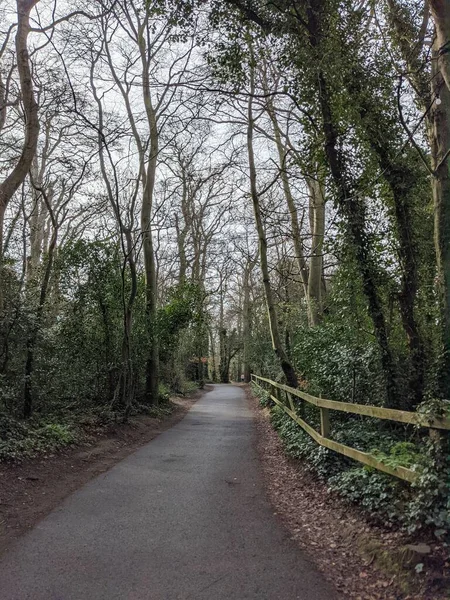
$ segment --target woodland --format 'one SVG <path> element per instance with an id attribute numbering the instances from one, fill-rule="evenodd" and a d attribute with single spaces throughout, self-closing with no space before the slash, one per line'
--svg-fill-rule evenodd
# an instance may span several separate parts
<path id="1" fill-rule="evenodd" d="M 184 394 L 208 382 L 250 381 L 251 372 L 328 399 L 442 416 L 449 413 L 450 383 L 450 10 L 445 0 L 141 0 L 0 0 L 0 460 L 15 461 L 79 441 L 87 429 L 142 413 L 165 414 L 171 394 Z M 333 425 L 336 440 L 420 472 L 414 486 L 366 468 L 317 445 L 274 407 L 271 417 L 290 455 L 302 459 L 335 490 L 386 523 L 395 523 L 412 531 L 430 526 L 439 540 L 450 531 L 450 454 L 447 435 L 432 439 L 424 430 L 341 413 Z"/>

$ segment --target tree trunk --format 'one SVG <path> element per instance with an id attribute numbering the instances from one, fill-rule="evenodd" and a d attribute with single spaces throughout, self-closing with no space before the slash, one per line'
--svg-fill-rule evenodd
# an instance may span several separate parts
<path id="1" fill-rule="evenodd" d="M 123 328 L 122 334 L 121 367 L 118 381 L 113 392 L 113 402 L 123 406 L 125 418 L 127 418 L 134 396 L 134 385 L 132 355 L 132 346 L 131 342 L 134 305 L 137 293 L 137 276 L 134 246 L 132 236 L 134 217 L 131 217 L 131 223 L 128 227 L 123 222 L 118 195 L 119 190 L 111 184 L 106 166 L 104 149 L 108 150 L 107 155 L 111 157 L 104 134 L 104 114 L 102 102 L 97 92 L 93 75 L 93 63 L 91 69 L 91 87 L 97 105 L 99 119 L 97 131 L 97 138 L 101 173 L 107 190 L 108 198 L 115 216 L 121 237 L 121 248 L 123 256 L 122 271 L 121 270 L 122 286 Z M 127 299 L 125 295 L 126 279 L 126 270 L 127 264 L 130 274 L 131 288 Z M 114 383 L 111 370 L 109 370 L 109 385 L 111 390 Z M 107 342 L 107 349 L 109 345 L 110 332 L 105 329 L 105 338 Z"/>
<path id="2" fill-rule="evenodd" d="M 149 64 L 148 53 L 150 49 L 146 48 L 146 36 L 143 29 L 139 36 L 139 44 L 142 66 L 142 86 L 143 96 L 149 130 L 150 143 L 146 174 L 144 184 L 141 214 L 141 227 L 143 242 L 144 261 L 146 282 L 146 307 L 147 323 L 150 345 L 146 368 L 146 383 L 145 398 L 147 404 L 157 404 L 159 399 L 159 348 L 157 330 L 157 277 L 156 262 L 151 225 L 154 190 L 159 149 L 159 134 L 156 113 L 152 103 L 150 88 Z"/>
<path id="3" fill-rule="evenodd" d="M 430 134 L 432 165 L 435 174 L 432 180 L 432 188 L 435 220 L 434 233 L 435 249 L 437 261 L 437 279 L 440 307 L 443 354 L 439 371 L 439 382 L 440 394 L 445 398 L 450 399 L 450 162 L 446 154 L 450 148 L 450 92 L 446 86 L 441 85 L 439 96 L 442 104 L 432 107 L 430 118 Z M 437 72 L 432 79 L 433 85 L 438 86 L 442 79 Z"/>
<path id="4" fill-rule="evenodd" d="M 219 372 L 220 370 L 220 383 L 229 383 L 229 357 L 227 339 L 227 331 L 225 328 L 221 327 L 219 331 L 220 359 Z"/>
<path id="5" fill-rule="evenodd" d="M 398 298 L 403 328 L 407 339 L 410 356 L 409 390 L 408 398 L 403 401 L 403 409 L 413 409 L 422 401 L 425 381 L 425 354 L 422 336 L 416 317 L 416 304 L 419 285 L 418 274 L 418 263 L 419 259 L 418 242 L 413 223 L 413 208 L 417 191 L 417 181 L 422 175 L 399 155 L 398 151 L 386 137 L 385 132 L 390 123 L 378 101 L 367 95 L 367 87 L 360 87 L 370 77 L 355 65 L 352 71 L 352 79 L 348 84 L 349 91 L 355 98 L 355 103 L 358 103 L 362 126 L 368 141 L 377 159 L 381 173 L 391 192 L 394 207 L 393 216 L 393 225 L 397 235 L 399 260 L 401 269 L 401 290 Z"/>
<path id="6" fill-rule="evenodd" d="M 212 328 L 208 326 L 208 330 L 210 341 L 210 354 L 211 358 L 210 371 L 210 377 L 213 382 L 215 382 L 217 377 L 216 359 L 216 355 L 215 352 L 216 352 L 213 334 Z"/>
<path id="7" fill-rule="evenodd" d="M 37 4 L 38 0 L 17 0 L 17 28 L 15 42 L 17 67 L 20 83 L 21 100 L 23 108 L 25 125 L 24 126 L 25 134 L 20 156 L 11 172 L 0 185 L 0 315 L 3 311 L 3 236 L 4 216 L 8 203 L 25 179 L 30 168 L 36 151 L 39 133 L 38 105 L 35 99 L 33 85 L 28 48 L 28 37 L 30 30 L 30 13 L 33 7 Z M 6 108 L 2 113 L 2 119 L 5 118 Z"/>
<path id="8" fill-rule="evenodd" d="M 186 279 L 187 271 L 186 240 L 189 230 L 192 226 L 189 209 L 189 193 L 186 168 L 183 162 L 182 157 L 180 153 L 179 160 L 181 171 L 182 187 L 181 210 L 183 221 L 180 227 L 180 224 L 178 214 L 175 214 L 175 220 L 176 226 L 179 263 L 179 273 L 178 280 L 180 284 L 185 283 Z"/>
<path id="9" fill-rule="evenodd" d="M 243 290 L 244 294 L 243 301 L 243 366 L 244 382 L 249 383 L 251 376 L 250 353 L 251 329 L 251 316 L 250 293 L 250 281 L 251 273 L 257 260 L 249 260 L 246 265 L 244 270 L 243 285 Z"/>
<path id="10" fill-rule="evenodd" d="M 45 203 L 42 199 L 42 195 L 37 190 L 43 187 L 47 164 L 52 131 L 52 124 L 51 119 L 47 119 L 45 123 L 43 139 L 43 147 L 39 158 L 35 153 L 30 170 L 34 187 L 31 191 L 33 202 L 33 208 L 29 218 L 30 230 L 30 246 L 29 271 L 27 274 L 27 280 L 32 281 L 38 271 L 42 256 L 47 250 L 49 233 L 52 226 L 46 227 L 46 222 L 48 214 Z M 47 186 L 47 196 L 51 204 L 54 193 L 54 187 L 52 181 Z"/>
<path id="11" fill-rule="evenodd" d="M 54 254 L 56 248 L 58 232 L 58 225 L 55 219 L 50 205 L 47 198 L 46 200 L 47 209 L 51 215 L 53 228 L 52 236 L 48 250 L 47 261 L 43 279 L 41 285 L 40 294 L 35 323 L 32 327 L 27 340 L 26 351 L 26 358 L 24 382 L 24 390 L 23 413 L 24 418 L 30 418 L 33 408 L 33 400 L 32 381 L 34 369 L 35 348 L 42 325 L 43 314 L 45 306 L 53 264 Z"/>
<path id="12" fill-rule="evenodd" d="M 310 214 L 311 246 L 311 252 L 308 283 L 308 299 L 309 321 L 310 325 L 314 326 L 318 325 L 321 319 L 323 311 L 322 288 L 323 264 L 323 245 L 325 229 L 325 200 L 323 183 L 318 179 L 307 177 L 307 182 L 309 190 Z"/>
<path id="13" fill-rule="evenodd" d="M 431 12 L 436 28 L 436 38 L 434 48 L 434 58 L 437 62 L 443 79 L 448 90 L 450 90 L 450 8 L 448 0 L 429 0 L 429 4 Z"/>
<path id="14" fill-rule="evenodd" d="M 254 156 L 253 141 L 254 124 L 253 119 L 253 96 L 255 91 L 254 76 L 254 71 L 252 67 L 251 72 L 251 85 L 248 106 L 247 145 L 250 179 L 250 189 L 257 232 L 259 240 L 259 255 L 269 321 L 272 342 L 272 346 L 278 358 L 287 382 L 290 387 L 298 388 L 298 380 L 294 369 L 288 358 L 283 346 L 279 330 L 275 305 L 271 286 L 267 254 L 267 240 L 263 223 L 260 206 L 256 180 L 256 169 Z"/>
<path id="15" fill-rule="evenodd" d="M 228 383 L 228 371 L 226 351 L 226 337 L 227 333 L 224 324 L 224 298 L 223 279 L 223 275 L 220 273 L 220 282 L 219 291 L 220 295 L 219 300 L 219 379 L 221 383 Z"/>
<path id="16" fill-rule="evenodd" d="M 416 99 L 425 116 L 430 147 L 432 176 L 431 182 L 434 211 L 434 238 L 437 268 L 437 288 L 439 297 L 442 352 L 439 368 L 438 381 L 440 395 L 445 398 L 450 398 L 450 172 L 450 162 L 447 153 L 450 148 L 450 86 L 449 67 L 450 13 L 447 0 L 429 0 L 429 5 L 435 24 L 436 31 L 431 62 L 431 79 L 423 68 L 420 52 L 423 48 L 425 28 L 419 32 L 412 20 L 402 21 L 403 11 L 400 2 L 389 0 L 389 20 L 394 33 L 394 42 L 398 46 L 407 65 L 409 78 L 416 93 Z M 428 23 L 428 4 L 424 2 L 424 24 Z M 405 29 L 413 39 L 413 46 L 404 34 Z M 438 97 L 441 102 L 435 102 Z"/>
<path id="17" fill-rule="evenodd" d="M 241 382 L 242 370 L 242 352 L 240 351 L 237 355 L 235 362 L 236 374 L 235 381 Z M 239 312 L 238 316 L 237 337 L 239 342 L 242 338 L 242 330 L 243 326 L 242 321 L 242 308 Z"/>
<path id="18" fill-rule="evenodd" d="M 290 219 L 292 238 L 298 267 L 306 301 L 308 302 L 308 267 L 304 255 L 298 218 L 298 212 L 292 192 L 287 171 L 287 151 L 283 144 L 279 126 L 272 100 L 268 101 L 268 107 L 267 111 L 272 122 L 277 150 L 284 194 L 288 207 Z M 309 305 L 308 307 L 308 315 L 309 313 Z"/>
<path id="19" fill-rule="evenodd" d="M 408 409 L 414 409 L 423 399 L 425 379 L 425 356 L 423 339 L 415 315 L 417 293 L 419 288 L 417 268 L 417 245 L 413 229 L 409 194 L 414 190 L 414 173 L 410 172 L 407 166 L 396 165 L 391 162 L 385 152 L 379 148 L 378 153 L 381 168 L 385 178 L 390 187 L 394 201 L 395 221 L 398 237 L 398 250 L 402 272 L 399 299 L 400 312 L 403 326 L 408 343 L 410 355 L 409 396 L 403 408 Z M 375 139 L 374 134 L 371 139 Z"/>
<path id="20" fill-rule="evenodd" d="M 430 0 L 430 8 L 435 23 L 436 35 L 433 46 L 432 59 L 431 96 L 433 103 L 428 114 L 432 165 L 434 176 L 432 183 L 435 222 L 434 237 L 437 262 L 438 288 L 440 307 L 443 354 L 439 370 L 439 390 L 442 397 L 449 399 L 450 395 L 450 162 L 448 154 L 450 150 L 450 13 L 448 1 L 444 0 Z M 435 102 L 438 97 L 441 103 Z"/>
<path id="21" fill-rule="evenodd" d="M 146 403 L 150 405 L 158 403 L 159 395 L 159 350 L 157 332 L 157 282 L 156 265 L 154 253 L 152 235 L 150 229 L 150 211 L 148 207 L 148 201 L 143 201 L 141 227 L 143 232 L 144 242 L 143 246 L 144 250 L 144 257 L 146 280 L 146 307 L 147 325 L 150 345 L 146 368 L 146 391 L 145 395 Z"/>
<path id="22" fill-rule="evenodd" d="M 376 284 L 376 269 L 370 252 L 368 240 L 366 235 L 364 202 L 354 185 L 350 185 L 346 167 L 341 153 L 338 148 L 338 138 L 337 129 L 333 116 L 327 82 L 324 72 L 319 69 L 317 77 L 317 93 L 322 119 L 322 125 L 325 143 L 325 152 L 337 193 L 337 204 L 346 221 L 348 238 L 351 245 L 362 280 L 363 290 L 368 302 L 368 311 L 374 326 L 374 330 L 380 351 L 381 362 L 386 386 L 386 406 L 393 407 L 397 406 L 397 393 L 394 363 L 388 339 L 386 325 L 381 302 Z M 320 49 L 322 34 L 321 25 L 322 2 L 318 0 L 311 0 L 307 10 L 308 29 L 311 48 L 316 51 Z"/>
<path id="23" fill-rule="evenodd" d="M 112 325 L 108 313 L 108 309 L 103 297 L 101 290 L 99 290 L 98 301 L 99 306 L 102 317 L 102 321 L 104 337 L 104 348 L 105 352 L 104 357 L 105 365 L 107 369 L 107 384 L 106 388 L 107 394 L 106 400 L 109 401 L 114 397 L 115 381 L 114 371 L 111 367 L 112 361 L 111 359 L 112 355 L 112 339 L 111 341 Z"/>
<path id="24" fill-rule="evenodd" d="M 131 408 L 134 395 L 134 383 L 131 341 L 133 321 L 133 313 L 134 305 L 137 293 L 137 275 L 132 236 L 130 228 L 124 228 L 126 254 L 122 271 L 122 279 L 123 301 L 124 306 L 123 321 L 122 358 L 122 364 L 121 373 L 115 394 L 116 398 L 120 398 L 120 402 L 125 410 L 125 417 L 127 417 Z M 131 281 L 131 288 L 127 299 L 125 299 L 125 270 L 126 264 L 128 264 Z"/>

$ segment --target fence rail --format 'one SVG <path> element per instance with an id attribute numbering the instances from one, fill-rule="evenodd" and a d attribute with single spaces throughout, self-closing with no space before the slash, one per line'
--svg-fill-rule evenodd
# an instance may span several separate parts
<path id="1" fill-rule="evenodd" d="M 360 451 L 335 441 L 331 439 L 330 418 L 329 411 L 332 410 L 361 415 L 429 428 L 433 433 L 437 430 L 450 430 L 450 418 L 435 418 L 419 413 L 384 408 L 329 400 L 316 397 L 294 388 L 273 381 L 269 379 L 252 374 L 250 379 L 263 390 L 269 393 L 271 399 L 278 405 L 319 444 L 341 454 L 378 470 L 412 483 L 417 479 L 417 473 L 413 470 L 405 467 L 388 465 L 378 458 L 368 453 Z M 320 433 L 308 424 L 297 413 L 293 398 L 293 396 L 320 408 L 321 428 Z M 283 402 L 282 391 L 285 397 Z"/>

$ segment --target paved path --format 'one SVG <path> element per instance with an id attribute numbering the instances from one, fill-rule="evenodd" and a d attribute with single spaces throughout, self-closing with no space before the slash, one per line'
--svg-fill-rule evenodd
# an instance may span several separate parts
<path id="1" fill-rule="evenodd" d="M 265 497 L 258 461 L 253 445 L 253 422 L 242 388 L 217 385 L 198 402 L 181 422 L 79 490 L 11 548 L 0 563 L 0 600 L 332 600 L 336 597 L 321 576 L 300 552 L 279 523 Z"/>

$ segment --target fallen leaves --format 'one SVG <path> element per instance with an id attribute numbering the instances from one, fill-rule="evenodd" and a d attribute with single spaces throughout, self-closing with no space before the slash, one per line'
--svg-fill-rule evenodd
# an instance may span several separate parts
<path id="1" fill-rule="evenodd" d="M 292 537 L 322 570 L 324 574 L 334 585 L 341 597 L 351 600 L 449 600 L 445 584 L 429 591 L 432 577 L 428 583 L 422 573 L 421 589 L 413 589 L 414 593 L 402 591 L 399 578 L 376 568 L 375 553 L 368 556 L 358 551 L 361 541 L 372 541 L 376 545 L 390 551 L 408 542 L 401 532 L 383 529 L 368 522 L 361 512 L 347 504 L 337 496 L 329 493 L 326 485 L 298 461 L 291 460 L 284 453 L 281 441 L 268 420 L 268 412 L 260 409 L 257 401 L 249 393 L 249 398 L 255 412 L 258 435 L 257 444 L 269 497 L 276 511 L 290 531 Z"/>

